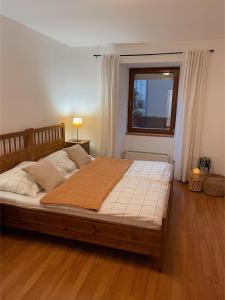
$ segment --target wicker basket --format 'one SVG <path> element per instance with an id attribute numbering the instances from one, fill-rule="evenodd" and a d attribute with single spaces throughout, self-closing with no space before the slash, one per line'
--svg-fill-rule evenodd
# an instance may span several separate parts
<path id="1" fill-rule="evenodd" d="M 224 196 L 225 182 L 225 177 L 221 175 L 215 174 L 207 174 L 205 177 L 203 184 L 203 189 L 206 194 L 213 196 L 221 197 Z"/>

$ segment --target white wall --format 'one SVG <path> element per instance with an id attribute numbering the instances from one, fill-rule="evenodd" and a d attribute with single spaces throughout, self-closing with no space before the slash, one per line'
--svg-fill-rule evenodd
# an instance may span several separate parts
<path id="1" fill-rule="evenodd" d="M 82 49 L 82 51 L 73 51 L 73 49 L 51 39 L 47 37 L 5 17 L 1 17 L 1 75 L 0 120 L 0 133 L 7 133 L 31 127 L 40 127 L 65 122 L 67 139 L 75 135 L 75 129 L 72 128 L 72 117 L 76 115 L 84 117 L 84 126 L 80 131 L 80 137 L 92 140 L 91 147 L 94 153 L 98 151 L 99 143 L 99 120 L 98 113 L 100 109 L 99 104 L 100 97 L 99 93 L 100 77 L 99 63 L 94 59 L 90 53 L 90 49 Z"/>
<path id="2" fill-rule="evenodd" d="M 79 134 L 81 138 L 91 140 L 91 152 L 94 156 L 99 152 L 100 148 L 100 118 L 101 96 L 101 66 L 99 60 L 93 57 L 94 50 L 89 48 L 79 48 L 72 50 L 72 56 L 71 63 L 73 67 L 73 83 L 74 91 L 73 98 L 72 102 L 73 104 L 71 109 L 72 115 L 81 116 L 83 119 L 83 127 L 79 129 Z M 74 136 L 75 129 L 73 127 L 70 135 Z"/>
<path id="3" fill-rule="evenodd" d="M 5 133 L 32 127 L 43 126 L 65 121 L 68 127 L 68 119 L 67 100 L 71 101 L 75 92 L 72 81 L 71 54 L 71 49 L 40 34 L 31 30 L 20 24 L 12 21 L 4 17 L 1 17 L 2 40 L 1 41 L 1 66 L 2 74 L 1 107 L 1 133 Z"/>
<path id="4" fill-rule="evenodd" d="M 93 48 L 69 48 L 20 24 L 5 18 L 1 18 L 2 27 L 1 68 L 3 77 L 1 90 L 0 125 L 1 134 L 30 127 L 44 126 L 65 121 L 67 136 L 72 137 L 76 131 L 71 128 L 71 118 L 75 115 L 84 117 L 84 126 L 80 131 L 80 137 L 91 139 L 91 147 L 93 152 L 98 152 L 99 148 L 100 125 L 100 96 L 101 92 L 100 81 L 100 58 L 96 59 L 91 55 L 96 52 L 115 53 L 120 54 L 158 52 L 183 51 L 190 49 L 211 48 L 217 50 L 212 55 L 208 83 L 202 149 L 202 153 L 212 158 L 214 170 L 219 173 L 224 173 L 224 101 L 224 40 L 195 41 L 130 45 L 118 45 L 114 47 Z M 120 71 L 121 77 L 119 121 L 118 153 L 125 149 L 169 153 L 172 159 L 174 152 L 174 138 L 131 136 L 126 134 L 128 79 L 128 67 L 135 66 L 167 64 L 183 64 L 183 55 L 172 55 L 170 56 L 138 57 L 123 57 Z"/>

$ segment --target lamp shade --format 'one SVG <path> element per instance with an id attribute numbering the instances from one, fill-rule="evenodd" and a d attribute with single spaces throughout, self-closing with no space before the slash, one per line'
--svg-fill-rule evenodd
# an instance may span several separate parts
<path id="1" fill-rule="evenodd" d="M 78 117 L 74 117 L 76 118 L 73 118 L 73 124 L 76 128 L 80 128 L 82 125 L 82 118 Z"/>

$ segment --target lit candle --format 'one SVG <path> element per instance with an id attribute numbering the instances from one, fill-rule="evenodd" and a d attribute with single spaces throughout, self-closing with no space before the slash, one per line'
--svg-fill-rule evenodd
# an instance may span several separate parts
<path id="1" fill-rule="evenodd" d="M 195 168 L 192 170 L 193 174 L 198 175 L 202 174 L 201 173 L 200 169 L 196 168 Z"/>

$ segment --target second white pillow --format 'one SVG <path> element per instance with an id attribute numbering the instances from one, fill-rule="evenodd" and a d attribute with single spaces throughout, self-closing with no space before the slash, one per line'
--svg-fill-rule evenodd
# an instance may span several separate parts
<path id="1" fill-rule="evenodd" d="M 70 172 L 76 170 L 77 168 L 75 163 L 69 158 L 67 153 L 65 151 L 61 150 L 58 151 L 53 153 L 39 160 L 42 161 L 48 161 L 52 163 L 56 168 L 59 168 L 65 170 L 66 172 Z"/>

